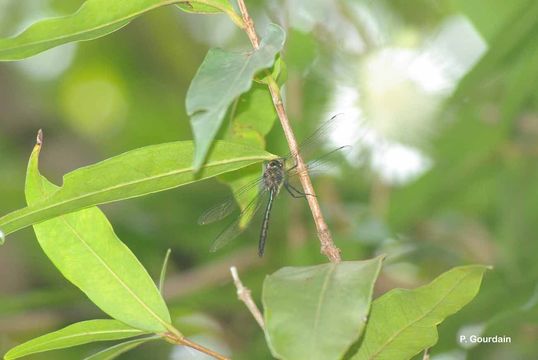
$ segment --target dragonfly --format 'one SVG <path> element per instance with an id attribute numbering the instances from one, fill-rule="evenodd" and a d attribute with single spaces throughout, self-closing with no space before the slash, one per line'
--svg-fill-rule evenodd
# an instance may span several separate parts
<path id="1" fill-rule="evenodd" d="M 291 152 L 284 157 L 274 159 L 265 163 L 262 174 L 259 178 L 236 191 L 234 195 L 226 201 L 204 212 L 197 221 L 201 225 L 206 225 L 224 219 L 240 207 L 237 203 L 247 203 L 246 207 L 239 211 L 239 215 L 219 234 L 210 247 L 210 251 L 214 252 L 226 245 L 244 231 L 248 222 L 264 209 L 258 244 L 258 256 L 263 257 L 268 233 L 270 216 L 275 200 L 283 188 L 294 198 L 303 198 L 314 195 L 305 193 L 294 186 L 291 180 L 300 175 L 296 159 L 298 154 Z M 302 156 L 310 150 L 321 147 L 323 140 L 340 124 L 342 114 L 338 114 L 325 122 L 299 145 L 299 152 Z M 336 148 L 313 161 L 306 164 L 306 170 L 310 173 L 321 169 L 332 162 L 345 151 L 351 149 L 350 145 L 344 145 Z M 251 200 L 241 201 L 252 195 L 252 189 L 258 189 L 257 193 Z"/>

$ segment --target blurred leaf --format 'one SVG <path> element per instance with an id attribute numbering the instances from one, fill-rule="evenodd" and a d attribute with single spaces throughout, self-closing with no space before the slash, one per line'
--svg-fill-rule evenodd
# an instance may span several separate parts
<path id="1" fill-rule="evenodd" d="M 500 34 L 500 30 L 505 28 L 511 24 L 511 20 L 519 15 L 518 13 L 522 10 L 530 7 L 533 0 L 514 0 L 509 2 L 502 0 L 491 0 L 486 4 L 479 0 L 450 0 L 454 7 L 465 14 L 473 23 L 476 28 L 487 41 L 492 44 L 496 44 L 494 37 Z"/>
<path id="2" fill-rule="evenodd" d="M 484 5 L 479 1 L 462 2 L 458 0 L 461 4 L 467 4 L 463 7 L 481 32 L 486 34 L 490 46 L 487 52 L 473 69 L 464 78 L 459 85 L 455 97 L 459 98 L 468 96 L 474 92 L 481 93 L 475 88 L 483 81 L 489 80 L 495 75 L 499 67 L 506 63 L 510 64 L 512 56 L 518 56 L 528 47 L 534 47 L 538 22 L 538 2 L 531 0 L 523 0 L 511 2 L 496 1 L 499 6 L 492 6 L 487 7 L 491 11 L 484 11 Z M 494 13 L 501 17 L 496 21 L 500 24 L 492 29 L 485 29 L 485 24 L 491 24 L 491 17 Z M 486 23 L 477 19 L 487 14 L 488 18 Z M 507 6 L 509 11 L 498 11 L 500 6 Z M 468 4 L 476 4 L 470 9 Z"/>
<path id="3" fill-rule="evenodd" d="M 109 360 L 113 359 L 126 352 L 142 344 L 152 340 L 159 339 L 159 336 L 150 336 L 152 337 L 147 337 L 128 341 L 114 345 L 84 359 L 85 360 Z"/>
<path id="4" fill-rule="evenodd" d="M 266 336 L 273 355 L 280 359 L 321 359 L 325 360 L 342 358 L 346 351 L 361 335 L 365 326 L 375 282 L 382 264 L 382 256 L 369 260 L 326 264 L 307 267 L 284 267 L 266 278 L 263 289 L 263 300 L 266 324 Z"/>
<path id="5" fill-rule="evenodd" d="M 434 345 L 437 341 L 438 336 L 436 326 L 442 322 L 446 317 L 455 313 L 473 299 L 478 292 L 486 266 L 478 265 L 471 265 L 454 268 L 439 276 L 429 284 L 413 290 L 395 289 L 390 291 L 374 301 L 363 341 L 357 354 L 352 358 L 353 360 L 374 359 L 407 360 L 421 351 Z"/>
<path id="6" fill-rule="evenodd" d="M 234 11 L 233 8 L 228 0 L 209 0 L 199 1 L 193 0 L 195 1 L 184 1 L 177 5 L 180 9 L 186 12 L 192 13 L 205 14 L 210 14 L 217 13 L 225 11 Z"/>
<path id="7" fill-rule="evenodd" d="M 87 0 L 73 15 L 39 21 L 33 24 L 22 33 L 12 38 L 0 39 L 0 61 L 19 60 L 36 54 L 46 50 L 69 42 L 91 40 L 104 36 L 117 30 L 128 24 L 133 18 L 156 8 L 180 2 L 168 0 L 147 0 L 112 2 L 106 0 Z M 222 0 L 210 0 L 218 4 L 222 5 Z"/>
<path id="8" fill-rule="evenodd" d="M 288 43 L 286 47 L 285 58 L 287 63 L 291 69 L 301 72 L 306 70 L 312 63 L 318 55 L 319 50 L 316 40 L 312 34 L 306 33 L 293 29 L 289 33 Z"/>
<path id="9" fill-rule="evenodd" d="M 108 319 L 92 320 L 76 323 L 68 326 L 60 330 L 47 334 L 26 342 L 13 348 L 4 355 L 4 359 L 9 360 L 41 352 L 71 347 L 98 341 L 118 340 L 141 335 L 145 332 L 128 326 L 116 320 Z"/>
<path id="10" fill-rule="evenodd" d="M 218 131 L 221 126 L 228 108 L 238 96 L 250 89 L 253 77 L 257 72 L 272 65 L 276 54 L 281 50 L 285 39 L 285 33 L 278 25 L 270 24 L 266 35 L 262 40 L 259 49 L 246 53 L 232 53 L 219 49 L 211 49 L 204 60 L 193 80 L 187 93 L 186 102 L 187 113 L 191 118 L 191 124 L 196 145 L 193 165 L 196 171 L 201 167 Z"/>
<path id="11" fill-rule="evenodd" d="M 154 332 L 166 331 L 171 321 L 167 307 L 152 279 L 134 255 L 116 236 L 109 222 L 98 208 L 89 208 L 34 225 L 34 230 L 39 243 L 48 257 L 67 279 L 82 290 L 99 308 L 112 317 L 136 328 Z M 37 144 L 30 158 L 25 189 L 27 201 L 30 205 L 56 191 L 57 187 L 40 174 L 38 168 L 38 161 L 41 145 Z"/>
<path id="12" fill-rule="evenodd" d="M 159 291 L 162 295 L 163 293 L 164 286 L 164 282 L 165 280 L 167 267 L 170 255 L 171 255 L 171 249 L 168 249 L 165 255 L 165 256 L 161 270 L 159 280 Z"/>
<path id="13" fill-rule="evenodd" d="M 149 146 L 133 150 L 90 166 L 81 168 L 65 175 L 62 187 L 52 193 L 45 199 L 34 201 L 31 205 L 0 218 L 0 227 L 5 235 L 35 223 L 63 214 L 99 204 L 135 197 L 180 186 L 241 168 L 260 161 L 271 159 L 272 155 L 264 151 L 250 148 L 242 145 L 219 141 L 215 143 L 208 160 L 200 173 L 195 176 L 192 168 L 193 148 L 192 141 L 183 141 Z"/>
<path id="14" fill-rule="evenodd" d="M 461 189 L 468 188 L 473 184 L 496 175 L 499 171 L 498 154 L 502 142 L 509 137 L 518 114 L 527 101 L 536 93 L 534 85 L 538 79 L 538 46 L 535 40 L 533 29 L 538 28 L 538 3 L 532 2 L 524 8 L 510 11 L 511 16 L 505 21 L 505 25 L 496 33 L 486 54 L 459 84 L 458 88 L 445 112 L 448 125 L 435 141 L 436 151 L 434 165 L 431 170 L 412 184 L 395 191 L 392 195 L 389 217 L 391 226 L 398 230 L 403 230 L 420 219 L 429 216 L 433 209 L 438 209 L 459 198 L 466 198 L 465 194 Z M 505 87 L 500 104 L 500 120 L 488 119 L 483 113 L 485 107 L 484 100 L 477 96 L 483 96 L 485 85 L 501 75 L 505 75 Z M 512 71 L 507 73 L 506 68 Z"/>
<path id="15" fill-rule="evenodd" d="M 512 72 L 507 80 L 505 95 L 502 100 L 501 113 L 501 121 L 504 123 L 510 123 L 513 118 L 518 116 L 518 114 L 525 105 L 527 101 L 531 99 L 536 93 L 536 84 L 538 81 L 538 41 L 535 40 L 527 44 L 519 53 L 519 57 L 515 60 L 512 68 Z M 535 26 L 538 30 L 538 19 Z M 536 16 L 538 17 L 538 5 Z"/>

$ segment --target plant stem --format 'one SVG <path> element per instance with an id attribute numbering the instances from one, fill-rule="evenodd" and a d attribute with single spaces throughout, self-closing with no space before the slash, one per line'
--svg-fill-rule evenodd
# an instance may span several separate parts
<path id="1" fill-rule="evenodd" d="M 187 346 L 194 349 L 206 354 L 216 359 L 221 360 L 230 360 L 230 359 L 214 351 L 203 346 L 188 339 L 184 337 L 176 331 L 177 332 L 168 332 L 164 334 L 164 337 L 170 342 L 174 344 Z"/>
<path id="2" fill-rule="evenodd" d="M 295 155 L 299 177 L 304 191 L 308 195 L 307 198 L 317 230 L 318 235 L 321 245 L 321 251 L 332 263 L 339 263 L 341 260 L 340 251 L 334 244 L 331 234 L 323 216 L 308 173 L 306 170 L 306 166 L 298 149 L 298 145 L 284 107 L 278 85 L 269 73 L 268 76 L 268 85 L 274 105 L 290 149 L 291 153 Z M 253 21 L 248 13 L 244 0 L 237 0 L 245 26 L 245 31 L 254 49 L 258 49 L 259 45 L 259 40 L 255 30 Z"/>
<path id="3" fill-rule="evenodd" d="M 263 331 L 265 328 L 264 320 L 260 311 L 253 300 L 251 296 L 250 290 L 244 286 L 239 277 L 236 266 L 231 266 L 230 270 L 233 280 L 237 290 L 237 295 L 239 299 L 245 304 L 247 308 L 251 313 Z"/>

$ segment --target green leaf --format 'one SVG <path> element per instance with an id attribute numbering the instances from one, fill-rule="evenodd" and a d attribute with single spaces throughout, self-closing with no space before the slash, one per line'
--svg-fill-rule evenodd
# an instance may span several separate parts
<path id="1" fill-rule="evenodd" d="M 95 354 L 85 358 L 84 360 L 109 360 L 113 359 L 126 352 L 142 344 L 152 340 L 159 339 L 159 336 L 153 336 L 132 340 L 117 344 L 111 347 L 105 349 Z"/>
<path id="2" fill-rule="evenodd" d="M 23 59 L 32 56 L 49 49 L 70 42 L 92 40 L 104 36 L 120 29 L 128 24 L 133 18 L 160 7 L 178 3 L 181 9 L 188 12 L 201 13 L 207 13 L 226 12 L 238 26 L 243 27 L 243 22 L 227 0 L 198 0 L 190 1 L 168 0 L 136 0 L 111 2 L 107 0 L 86 0 L 75 14 L 67 16 L 43 20 L 35 23 L 21 33 L 13 37 L 0 39 L 0 61 L 10 61 Z"/>
<path id="3" fill-rule="evenodd" d="M 257 72 L 272 65 L 276 54 L 281 50 L 285 39 L 285 34 L 282 28 L 274 24 L 270 24 L 267 32 L 260 45 L 259 49 L 248 53 L 232 53 L 219 49 L 211 49 L 208 53 L 192 82 L 187 93 L 186 104 L 187 112 L 191 118 L 191 123 L 196 145 L 193 165 L 196 171 L 201 167 L 226 114 L 228 108 L 238 96 L 250 89 L 253 77 Z"/>
<path id="4" fill-rule="evenodd" d="M 395 289 L 390 291 L 374 301 L 363 341 L 358 353 L 351 359 L 355 360 L 372 359 L 388 359 L 392 360 L 409 359 L 423 350 L 432 346 L 437 342 L 438 336 L 436 326 L 442 322 L 447 316 L 454 314 L 474 298 L 479 289 L 483 275 L 487 267 L 480 265 L 473 265 L 454 268 L 439 276 L 429 284 L 413 290 Z"/>
<path id="5" fill-rule="evenodd" d="M 273 126 L 277 117 L 269 91 L 266 85 L 254 83 L 251 89 L 237 99 L 230 112 L 231 126 L 224 139 L 234 142 L 244 144 L 261 149 L 265 148 L 265 137 L 269 132 Z M 247 167 L 233 173 L 229 173 L 219 176 L 219 179 L 227 184 L 232 190 L 235 193 L 246 185 L 250 184 L 260 178 L 262 169 L 260 165 L 257 164 Z M 241 210 L 245 209 L 246 207 L 259 192 L 259 187 L 252 187 L 249 191 L 236 199 Z M 241 227 L 245 227 L 251 219 L 247 216 L 243 216 Z"/>
<path id="6" fill-rule="evenodd" d="M 166 278 L 166 272 L 169 259 L 169 258 L 171 254 L 171 249 L 168 249 L 165 255 L 165 256 L 161 270 L 159 280 L 159 292 L 163 295 L 165 276 Z"/>
<path id="7" fill-rule="evenodd" d="M 156 286 L 147 272 L 134 255 L 117 237 L 105 216 L 98 208 L 94 207 L 65 215 L 34 225 L 34 230 L 39 243 L 48 257 L 67 279 L 82 290 L 92 302 L 113 318 L 138 329 L 154 332 L 163 332 L 170 328 L 171 319 L 166 305 Z M 38 160 L 41 146 L 38 142 L 30 158 L 25 186 L 27 202 L 31 205 L 55 193 L 57 187 L 40 174 L 38 168 Z"/>
<path id="8" fill-rule="evenodd" d="M 284 61 L 281 56 L 277 56 L 272 69 L 271 68 L 271 73 L 267 74 L 268 73 L 263 71 L 254 79 L 257 83 L 269 85 L 271 82 L 270 78 L 275 81 L 276 81 L 279 86 L 283 85 L 287 79 L 287 67 Z"/>
<path id="9" fill-rule="evenodd" d="M 184 11 L 189 13 L 206 14 L 212 14 L 221 12 L 226 11 L 234 11 L 233 8 L 228 0 L 206 0 L 204 1 L 184 1 L 177 5 L 180 9 Z"/>
<path id="10" fill-rule="evenodd" d="M 346 351 L 361 335 L 366 323 L 366 318 L 369 311 L 374 284 L 382 265 L 382 256 L 371 260 L 343 262 L 339 264 L 328 264 L 306 267 L 286 267 L 267 277 L 263 287 L 263 299 L 266 327 L 266 336 L 273 355 L 280 359 L 307 359 L 312 360 L 321 359 L 326 360 L 342 358 Z"/>
<path id="11" fill-rule="evenodd" d="M 192 141 L 182 141 L 139 148 L 90 166 L 81 168 L 64 176 L 62 187 L 50 193 L 48 197 L 0 218 L 0 228 L 5 235 L 33 224 L 67 213 L 100 204 L 126 199 L 173 188 L 231 171 L 275 157 L 264 151 L 218 140 L 214 146 L 207 162 L 199 173 L 195 175 L 192 168 L 193 150 Z"/>
<path id="12" fill-rule="evenodd" d="M 4 355 L 5 360 L 15 359 L 32 354 L 47 351 L 71 347 L 98 341 L 118 340 L 141 335 L 146 332 L 133 328 L 116 320 L 108 319 L 92 320 L 76 323 L 68 326 L 60 330 L 47 334 L 26 342 L 13 348 Z"/>

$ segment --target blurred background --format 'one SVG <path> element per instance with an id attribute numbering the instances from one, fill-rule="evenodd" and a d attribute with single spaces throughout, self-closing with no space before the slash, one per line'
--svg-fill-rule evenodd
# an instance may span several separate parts
<path id="1" fill-rule="evenodd" d="M 330 142 L 353 144 L 353 150 L 337 170 L 315 178 L 319 200 L 345 260 L 365 259 L 383 253 L 389 255 L 376 288 L 376 296 L 394 287 L 418 287 L 454 266 L 474 263 L 493 264 L 475 301 L 439 326 L 439 341 L 430 352 L 432 360 L 491 359 L 538 359 L 538 239 L 538 1 L 421 0 L 335 1 L 312 0 L 246 1 L 260 34 L 270 21 L 285 27 L 288 37 L 283 58 L 287 64 L 286 105 L 298 139 L 304 138 L 334 113 L 344 113 L 345 124 L 331 136 Z M 183 102 L 190 82 L 210 46 L 242 51 L 250 48 L 246 37 L 223 15 L 187 15 L 172 6 L 142 16 L 123 29 L 99 40 L 62 46 L 21 62 L 0 64 L 0 215 L 25 206 L 23 190 L 26 163 L 39 128 L 44 129 L 45 143 L 41 165 L 42 173 L 59 185 L 64 173 L 140 146 L 192 138 Z M 306 202 L 283 196 L 276 203 L 265 258 L 256 258 L 258 223 L 230 245 L 214 254 L 207 251 L 220 226 L 198 227 L 197 218 L 204 210 L 229 196 L 229 188 L 213 179 L 173 190 L 102 207 L 121 238 L 156 279 L 167 247 L 173 249 L 165 292 L 178 328 L 204 345 L 233 355 L 233 359 L 271 359 L 262 332 L 237 298 L 227 268 L 234 264 L 259 304 L 263 277 L 283 266 L 324 263 Z M 106 316 L 60 275 L 41 251 L 30 228 L 11 235 L 0 249 L 0 354 L 18 343 L 77 321 Z M 83 0 L 0 0 L 0 37 L 13 36 L 37 19 L 73 13 Z M 193 351 L 156 341 L 124 355 L 120 359 L 205 359 Z M 505 335 L 512 337 L 512 344 L 459 345 L 459 334 Z M 31 359 L 78 359 L 107 345 L 95 344 L 35 356 Z M 278 122 L 267 138 L 269 151 L 287 153 Z"/>

